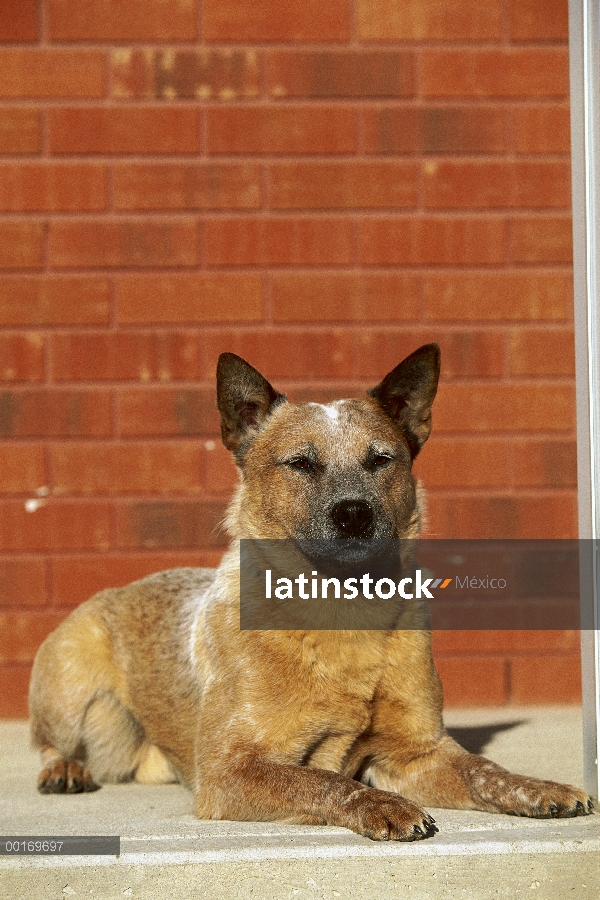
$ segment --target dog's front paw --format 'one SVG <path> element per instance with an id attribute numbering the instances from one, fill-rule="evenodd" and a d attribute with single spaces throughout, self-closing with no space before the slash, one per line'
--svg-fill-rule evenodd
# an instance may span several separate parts
<path id="1" fill-rule="evenodd" d="M 562 818 L 587 815 L 591 814 L 594 807 L 592 799 L 584 792 L 572 786 L 559 784 L 554 782 L 531 779 L 523 779 L 525 783 L 516 790 L 517 797 L 516 810 L 517 814 L 539 818 Z"/>
<path id="2" fill-rule="evenodd" d="M 97 791 L 100 785 L 95 784 L 89 771 L 79 762 L 74 760 L 56 759 L 41 771 L 37 785 L 39 791 L 44 794 L 57 793 L 77 793 Z"/>
<path id="3" fill-rule="evenodd" d="M 371 788 L 359 788 L 343 801 L 339 824 L 374 840 L 414 841 L 433 836 L 438 830 L 432 817 L 421 808 L 399 795 Z"/>
<path id="4" fill-rule="evenodd" d="M 495 778 L 487 784 L 478 786 L 478 792 L 484 799 L 491 800 L 497 811 L 523 816 L 539 818 L 562 818 L 588 815 L 593 812 L 594 805 L 592 799 L 584 792 L 572 786 L 511 774 L 508 778 Z"/>

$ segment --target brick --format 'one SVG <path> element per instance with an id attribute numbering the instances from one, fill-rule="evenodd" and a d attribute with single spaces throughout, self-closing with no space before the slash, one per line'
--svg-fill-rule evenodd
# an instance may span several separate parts
<path id="1" fill-rule="evenodd" d="M 206 362 L 205 377 L 212 380 L 215 376 L 218 355 L 223 352 L 232 352 L 241 356 L 264 373 L 267 378 L 275 383 L 282 378 L 309 380 L 347 378 L 352 376 L 356 355 L 355 332 L 340 328 L 309 328 L 305 330 L 291 329 L 264 329 L 250 331 L 228 330 L 211 330 L 206 337 Z M 365 333 L 361 329 L 360 338 Z"/>
<path id="2" fill-rule="evenodd" d="M 2 444 L 0 448 L 0 493 L 30 493 L 41 487 L 45 486 L 47 482 L 43 447 L 39 445 L 23 444 Z"/>
<path id="3" fill-rule="evenodd" d="M 402 161 L 377 161 L 361 162 L 350 161 L 337 163 L 317 162 L 279 163 L 270 168 L 271 192 L 271 205 L 277 209 L 319 209 L 336 208 L 349 209 L 368 208 L 408 208 L 416 206 L 419 196 L 419 169 L 414 163 Z"/>
<path id="4" fill-rule="evenodd" d="M 516 652 L 550 651 L 568 652 L 579 651 L 580 640 L 578 632 L 571 631 L 522 629 L 480 630 L 470 628 L 466 630 L 434 630 L 432 635 L 434 657 L 438 654 L 458 654 L 469 656 L 475 653 L 506 653 L 512 655 Z"/>
<path id="5" fill-rule="evenodd" d="M 212 107 L 207 114 L 207 147 L 209 153 L 301 154 L 334 153 L 353 153 L 357 147 L 357 120 L 355 110 L 347 107 L 333 106 L 306 107 L 295 105 L 283 106 L 240 106 Z"/>
<path id="6" fill-rule="evenodd" d="M 37 98 L 47 99 L 56 98 L 101 98 L 104 93 L 105 55 L 99 51 L 53 50 L 37 49 L 9 49 L 0 51 L 0 97 L 14 99 Z"/>
<path id="7" fill-rule="evenodd" d="M 117 317 L 120 324 L 183 322 L 187 323 L 226 322 L 252 322 L 262 319 L 262 297 L 260 276 L 251 274 L 178 274 L 166 276 L 149 276 L 143 275 L 120 278 L 117 283 Z"/>
<path id="8" fill-rule="evenodd" d="M 363 112 L 365 152 L 377 154 L 408 153 L 462 154 L 491 153 L 504 153 L 507 148 L 507 117 L 505 111 L 496 107 L 484 106 L 413 106 L 397 104 L 393 106 L 368 107 Z"/>
<path id="9" fill-rule="evenodd" d="M 567 215 L 559 216 L 543 215 L 545 216 L 522 216 L 512 219 L 509 224 L 510 246 L 510 259 L 516 263 L 572 263 L 573 249 L 572 226 L 571 217 Z"/>
<path id="10" fill-rule="evenodd" d="M 41 145 L 40 113 L 35 109 L 14 107 L 0 110 L 0 154 L 28 154 L 39 153 Z"/>
<path id="11" fill-rule="evenodd" d="M 556 439 L 538 439 L 515 441 L 513 445 L 513 460 L 514 482 L 517 487 L 530 488 L 577 488 L 577 454 L 575 441 Z"/>
<path id="12" fill-rule="evenodd" d="M 551 106 L 534 107 L 526 106 L 513 110 L 513 130 L 516 152 L 524 154 L 570 154 L 570 129 L 569 106 L 565 104 L 560 106 Z"/>
<path id="13" fill-rule="evenodd" d="M 221 218 L 206 220 L 204 228 L 205 264 L 210 266 L 344 265 L 353 263 L 354 244 L 352 223 L 346 218 L 321 217 L 317 218 Z"/>
<path id="14" fill-rule="evenodd" d="M 129 380 L 166 382 L 179 379 L 193 379 L 199 376 L 201 369 L 201 352 L 199 336 L 196 332 L 154 330 L 150 332 L 127 331 L 82 333 L 68 333 L 53 335 L 51 341 L 53 378 L 58 381 L 90 380 L 95 381 Z"/>
<path id="15" fill-rule="evenodd" d="M 27 268 L 40 269 L 43 263 L 43 239 L 44 229 L 42 223 L 26 222 L 5 222 L 0 223 L 0 269 L 10 269 Z"/>
<path id="16" fill-rule="evenodd" d="M 557 329 L 545 329 L 514 328 L 508 332 L 508 355 L 509 371 L 511 375 L 540 377 L 549 376 L 575 376 L 575 351 L 573 328 Z"/>
<path id="17" fill-rule="evenodd" d="M 358 39 L 386 41 L 403 41 L 456 40 L 473 41 L 500 38 L 502 34 L 502 0 L 475 0 L 467 5 L 458 0 L 447 0 L 442 4 L 436 2 L 419 0 L 405 0 L 402 4 L 390 3 L 385 0 L 358 0 L 357 11 Z"/>
<path id="18" fill-rule="evenodd" d="M 359 224 L 360 261 L 367 265 L 454 265 L 501 264 L 504 260 L 504 222 L 498 218 L 475 218 L 441 217 L 415 218 L 363 217 Z"/>
<path id="19" fill-rule="evenodd" d="M 286 391 L 303 400 L 314 400 L 316 390 L 323 402 L 345 396 L 363 396 L 366 389 L 373 386 L 405 357 L 432 337 L 431 330 L 410 325 L 361 328 L 347 327 L 317 327 L 309 324 L 304 328 L 270 328 L 239 331 L 231 329 L 218 329 L 207 332 L 205 378 L 213 382 L 219 353 L 228 351 L 243 356 L 277 385 L 281 379 L 300 380 L 309 384 L 286 386 Z M 497 376 L 503 374 L 504 347 L 502 334 L 474 330 L 436 334 L 442 345 L 443 372 L 445 377 L 481 376 Z M 330 385 L 327 380 L 351 382 Z M 313 384 L 320 379 L 324 384 Z"/>
<path id="20" fill-rule="evenodd" d="M 323 335 L 323 344 L 320 348 L 320 354 L 323 359 L 319 361 L 321 369 L 326 374 L 331 367 L 337 377 L 352 376 L 369 381 L 368 388 L 378 383 L 386 373 L 392 369 L 404 358 L 425 341 L 429 339 L 424 332 L 408 331 L 406 324 L 402 329 L 388 328 L 380 329 L 373 327 L 367 329 L 361 328 L 357 333 L 350 335 L 346 334 L 340 329 L 334 331 L 335 344 L 330 337 L 328 346 L 327 335 Z M 334 369 L 333 359 L 328 358 L 334 354 L 337 365 Z M 358 396 L 364 396 L 364 389 L 359 391 Z M 344 355 L 340 352 L 344 346 Z"/>
<path id="21" fill-rule="evenodd" d="M 499 331 L 485 331 L 475 328 L 458 331 L 419 328 L 403 326 L 396 328 L 388 326 L 380 328 L 311 327 L 300 330 L 283 328 L 247 329 L 242 332 L 232 329 L 218 329 L 206 334 L 206 365 L 203 376 L 213 382 L 219 353 L 230 352 L 243 356 L 269 378 L 286 378 L 312 381 L 331 379 L 339 381 L 354 379 L 354 386 L 317 386 L 325 400 L 340 398 L 339 390 L 351 387 L 362 395 L 366 387 L 371 387 L 406 356 L 422 344 L 432 340 L 440 341 L 442 349 L 442 369 L 445 378 L 497 378 L 505 374 L 505 357 L 504 334 Z M 313 399 L 314 386 L 309 386 L 305 399 Z"/>
<path id="22" fill-rule="evenodd" d="M 426 489 L 435 488 L 496 488 L 509 487 L 512 481 L 511 460 L 511 444 L 504 439 L 473 439 L 436 437 L 435 433 L 425 452 L 418 457 L 415 466 L 415 473 L 422 479 Z M 434 415 L 434 428 L 436 423 Z"/>
<path id="23" fill-rule="evenodd" d="M 416 276 L 401 274 L 340 274 L 279 274 L 272 277 L 272 294 L 273 318 L 275 322 L 324 321 L 351 321 L 362 322 L 367 318 L 372 321 L 405 321 L 416 320 L 420 314 L 419 291 L 419 281 Z"/>
<path id="24" fill-rule="evenodd" d="M 198 229 L 195 220 L 139 219 L 135 220 L 88 221 L 80 220 L 51 222 L 49 234 L 49 262 L 54 268 L 159 267 L 191 266 L 199 263 Z"/>
<path id="25" fill-rule="evenodd" d="M 533 0 L 511 0 L 510 7 L 510 31 L 511 39 L 518 41 L 568 40 L 568 0 L 549 0 L 542 7 Z"/>
<path id="26" fill-rule="evenodd" d="M 233 352 L 242 356 L 271 379 L 300 379 L 304 381 L 370 378 L 372 387 L 385 373 L 382 369 L 382 353 L 388 352 L 384 359 L 394 359 L 390 369 L 424 341 L 405 329 L 359 329 L 339 327 L 318 328 L 308 325 L 305 329 L 291 328 L 264 329 L 240 332 L 236 330 L 217 330 L 207 333 L 205 378 L 214 380 L 218 355 L 222 352 Z M 340 391 L 346 386 L 332 387 L 325 384 L 317 387 L 321 397 L 340 398 Z M 306 391 L 295 392 L 302 399 L 314 400 L 315 387 L 311 385 Z M 358 395 L 364 395 L 364 388 L 361 384 Z"/>
<path id="27" fill-rule="evenodd" d="M 570 167 L 568 163 L 560 161 L 520 162 L 497 161 L 492 162 L 450 161 L 437 162 L 429 161 L 424 164 L 424 201 L 427 208 L 569 208 L 571 201 Z"/>
<path id="28" fill-rule="evenodd" d="M 0 667 L 0 718 L 28 718 L 28 689 L 32 667 L 24 665 L 5 665 Z"/>
<path id="29" fill-rule="evenodd" d="M 64 277 L 6 276 L 0 278 L 0 325 L 92 325 L 108 324 L 110 311 L 109 285 L 106 279 L 91 277 Z"/>
<path id="30" fill-rule="evenodd" d="M 60 211 L 101 210 L 107 207 L 107 179 L 105 167 L 96 165 L 43 163 L 0 164 L 0 210 L 13 212 L 26 211 Z"/>
<path id="31" fill-rule="evenodd" d="M 225 508 L 224 503 L 207 501 L 202 502 L 184 501 L 178 502 L 155 501 L 151 502 L 133 502 L 121 504 L 117 507 L 117 536 L 118 546 L 123 549 L 176 549 L 180 548 L 201 549 L 211 549 L 224 548 L 228 542 L 226 534 L 218 527 L 222 521 Z"/>
<path id="32" fill-rule="evenodd" d="M 184 163 L 174 164 L 123 164 L 114 166 L 114 201 L 116 209 L 258 209 L 261 204 L 260 170 L 258 165 L 244 163 Z"/>
<path id="33" fill-rule="evenodd" d="M 50 152 L 56 154 L 187 154 L 199 152 L 199 111 L 193 108 L 157 107 L 128 107 L 87 107 L 51 108 L 48 112 Z"/>
<path id="34" fill-rule="evenodd" d="M 47 388 L 31 388 L 18 391 L 4 391 L 0 393 L 0 436 L 10 438 L 37 437 L 63 437 L 104 436 L 111 433 L 111 403 L 110 394 L 96 390 L 70 390 Z"/>
<path id="35" fill-rule="evenodd" d="M 240 476 L 230 453 L 219 441 L 205 441 L 205 491 L 211 495 L 223 494 L 230 498 L 235 487 L 238 483 Z"/>
<path id="36" fill-rule="evenodd" d="M 11 551 L 40 551 L 87 550 L 104 551 L 109 548 L 110 538 L 110 510 L 108 504 L 99 502 L 39 501 L 39 506 L 26 508 L 22 500 L 10 500 L 1 504 L 2 514 L 0 521 L 0 549 Z"/>
<path id="37" fill-rule="evenodd" d="M 121 99 L 190 99 L 207 100 L 211 99 L 228 100 L 254 98 L 260 94 L 260 81 L 259 58 L 255 50 L 211 50 L 207 49 L 187 50 L 164 50 L 152 48 L 128 48 L 113 49 L 111 56 L 112 96 Z"/>
<path id="38" fill-rule="evenodd" d="M 19 0 L 18 5 L 8 4 L 0 4 L 0 41 L 33 41 L 37 39 L 38 35 L 37 0 Z"/>
<path id="39" fill-rule="evenodd" d="M 510 660 L 510 701 L 516 704 L 581 703 L 581 663 L 579 654 L 557 655 L 544 654 L 519 657 Z"/>
<path id="40" fill-rule="evenodd" d="M 40 334 L 35 332 L 21 333 L 9 333 L 0 334 L 0 380 L 7 381 L 42 381 L 44 376 L 44 337 Z"/>
<path id="41" fill-rule="evenodd" d="M 3 557 L 0 561 L 0 607 L 29 607 L 44 606 L 47 601 L 46 566 L 45 561 L 39 558 L 21 557 Z"/>
<path id="42" fill-rule="evenodd" d="M 522 48 L 512 47 L 504 49 L 427 49 L 422 52 L 422 88 L 424 97 L 471 97 L 492 98 L 569 97 L 569 77 L 567 48 L 560 47 L 544 48 Z"/>
<path id="43" fill-rule="evenodd" d="M 292 41 L 296 42 L 341 41 L 350 38 L 350 0 L 331 0 L 325 5 L 315 0 L 289 0 L 283 5 L 274 4 L 268 0 L 257 0 L 251 5 L 232 0 L 205 0 L 203 7 L 203 37 L 209 41 L 241 42 L 256 41 Z"/>
<path id="44" fill-rule="evenodd" d="M 173 568 L 191 566 L 217 566 L 223 551 L 214 550 L 194 551 L 187 551 L 155 553 L 147 552 L 136 554 L 110 554 L 75 556 L 57 556 L 52 563 L 54 601 L 56 605 L 70 607 L 75 606 L 104 589 L 124 586 L 134 581 L 157 572 Z"/>
<path id="45" fill-rule="evenodd" d="M 435 664 L 443 683 L 445 706 L 504 706 L 508 700 L 507 666 L 503 658 L 475 656 L 469 658 L 448 656 L 450 657 L 435 657 Z"/>
<path id="46" fill-rule="evenodd" d="M 572 289 L 570 275 L 558 273 L 501 273 L 429 274 L 424 277 L 424 298 L 426 318 L 434 321 L 444 320 L 467 321 L 482 320 L 489 321 L 518 320 L 522 321 L 563 320 L 572 318 Z"/>
<path id="47" fill-rule="evenodd" d="M 28 663 L 32 662 L 39 647 L 43 641 L 60 623 L 64 617 L 64 613 L 34 611 L 28 611 L 16 612 L 0 612 L 0 663 Z"/>
<path id="48" fill-rule="evenodd" d="M 524 432 L 547 431 L 554 432 L 572 430 L 575 421 L 574 392 L 572 384 L 557 383 L 550 385 L 531 383 L 508 383 L 501 386 L 487 383 L 473 384 L 458 382 L 451 382 L 443 385 L 436 402 L 435 427 L 438 432 L 490 432 L 499 431 Z"/>
<path id="49" fill-rule="evenodd" d="M 563 491 L 554 495 L 502 496 L 490 496 L 488 491 L 485 496 L 443 495 L 433 492 L 428 493 L 428 526 L 434 529 L 431 536 L 437 538 L 468 539 L 572 539 L 577 537 L 577 513 L 576 492 L 568 494 Z"/>
<path id="50" fill-rule="evenodd" d="M 380 329 L 373 327 L 363 329 L 354 336 L 340 335 L 340 341 L 349 346 L 348 351 L 354 358 L 349 374 L 361 379 L 372 379 L 374 384 L 419 346 L 432 339 L 431 329 L 408 330 L 405 326 L 401 329 L 390 328 Z M 492 332 L 469 328 L 469 330 L 435 332 L 435 338 L 440 342 L 442 357 L 443 378 L 482 377 L 497 377 L 504 374 L 504 338 L 500 332 Z"/>
<path id="51" fill-rule="evenodd" d="M 442 371 L 444 379 L 472 377 L 499 377 L 505 374 L 505 341 L 503 333 L 496 331 L 485 331 L 470 327 L 466 330 L 443 332 L 435 336 L 441 348 L 442 358 Z M 424 339 L 428 340 L 425 333 Z"/>
<path id="52" fill-rule="evenodd" d="M 197 37 L 196 20 L 196 4 L 186 0 L 105 0 L 101 4 L 91 0 L 82 0 L 75 6 L 68 0 L 49 0 L 48 9 L 50 36 L 55 41 L 97 40 L 102 41 L 123 40 L 142 41 L 146 40 L 163 41 L 193 40 Z"/>
<path id="53" fill-rule="evenodd" d="M 118 399 L 119 428 L 122 435 L 127 437 L 152 436 L 185 436 L 216 435 L 220 433 L 215 390 L 213 386 L 209 389 L 203 388 L 166 389 L 127 389 L 119 392 Z M 214 379 L 214 369 L 210 377 Z"/>
<path id="54" fill-rule="evenodd" d="M 267 58 L 267 84 L 270 95 L 274 97 L 305 97 L 322 98 L 345 97 L 399 97 L 412 96 L 415 91 L 415 62 L 413 53 L 409 51 L 347 51 L 280 51 L 269 54 Z"/>
<path id="55" fill-rule="evenodd" d="M 51 450 L 54 491 L 58 494 L 91 495 L 134 493 L 158 494 L 173 493 L 198 493 L 201 488 L 201 472 L 202 452 L 197 443 L 155 443 L 135 444 L 129 442 L 117 444 L 87 444 L 71 443 L 54 445 Z"/>

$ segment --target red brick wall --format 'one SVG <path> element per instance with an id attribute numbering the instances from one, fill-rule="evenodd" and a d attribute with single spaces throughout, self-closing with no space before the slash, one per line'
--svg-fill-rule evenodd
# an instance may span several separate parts
<path id="1" fill-rule="evenodd" d="M 46 633 L 91 592 L 170 565 L 216 563 L 224 539 L 214 527 L 232 486 L 232 466 L 218 440 L 213 371 L 220 350 L 239 352 L 293 397 L 338 397 L 373 384 L 419 343 L 437 339 L 443 348 L 443 376 L 431 440 L 417 466 L 429 488 L 429 535 L 460 537 L 574 537 L 576 524 L 568 99 L 567 0 L 327 0 L 103 0 L 21 0 L 0 5 L 0 350 L 0 713 L 24 715 L 27 678 L 34 652 Z M 573 700 L 578 698 L 578 647 L 576 634 L 470 633 L 436 634 L 436 652 L 450 704 Z"/>

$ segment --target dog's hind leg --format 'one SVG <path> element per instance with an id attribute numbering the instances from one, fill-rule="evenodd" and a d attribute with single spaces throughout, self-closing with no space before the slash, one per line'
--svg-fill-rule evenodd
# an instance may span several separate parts
<path id="1" fill-rule="evenodd" d="M 148 769 L 149 745 L 145 740 L 143 728 L 122 700 L 124 696 L 124 677 L 115 657 L 109 632 L 100 614 L 98 598 L 81 606 L 48 637 L 38 652 L 33 669 L 30 690 L 30 707 L 33 744 L 41 749 L 43 767 L 38 780 L 38 789 L 43 793 L 72 793 L 95 790 L 100 782 L 124 781 L 133 777 L 138 769 Z"/>

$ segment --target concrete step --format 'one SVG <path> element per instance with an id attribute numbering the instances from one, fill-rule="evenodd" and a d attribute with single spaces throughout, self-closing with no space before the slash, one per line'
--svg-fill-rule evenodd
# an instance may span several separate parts
<path id="1" fill-rule="evenodd" d="M 35 791 L 38 757 L 29 750 L 26 722 L 0 723 L 0 835 L 120 835 L 121 856 L 0 857 L 0 897 L 12 900 L 78 897 L 183 900 L 200 897 L 272 900 L 412 898 L 416 900 L 463 897 L 479 900 L 520 897 L 542 900 L 596 900 L 600 895 L 600 815 L 568 820 L 533 820 L 476 812 L 431 810 L 441 831 L 434 838 L 411 844 L 373 842 L 340 828 L 286 826 L 270 823 L 207 822 L 194 818 L 190 793 L 176 784 L 154 787 L 131 784 L 105 787 L 93 794 L 73 796 L 41 796 Z M 449 710 L 446 722 L 460 743 L 516 771 L 581 785 L 581 711 L 575 707 Z"/>

